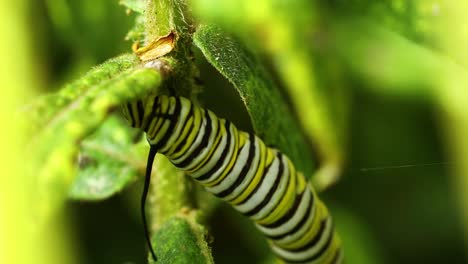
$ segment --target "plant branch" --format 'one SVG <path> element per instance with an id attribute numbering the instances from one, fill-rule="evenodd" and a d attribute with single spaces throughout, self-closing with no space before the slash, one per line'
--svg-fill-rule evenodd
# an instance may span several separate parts
<path id="1" fill-rule="evenodd" d="M 154 172 L 149 197 L 151 218 L 150 227 L 155 235 L 152 240 L 158 259 L 163 262 L 167 259 L 171 262 L 178 261 L 194 263 L 213 263 L 211 252 L 205 240 L 205 228 L 195 221 L 195 191 L 192 185 L 183 172 L 174 167 L 163 155 L 157 155 L 154 164 Z M 137 55 L 148 65 L 159 65 L 158 60 L 168 62 L 168 75 L 165 81 L 164 87 L 183 96 L 192 97 L 198 89 L 193 80 L 198 73 L 194 63 L 191 49 L 192 37 L 192 21 L 187 11 L 186 1 L 182 0 L 148 0 L 145 9 L 145 47 L 136 50 Z M 172 256 L 174 249 L 180 246 L 181 241 L 187 241 L 184 250 L 176 250 L 176 255 Z"/>

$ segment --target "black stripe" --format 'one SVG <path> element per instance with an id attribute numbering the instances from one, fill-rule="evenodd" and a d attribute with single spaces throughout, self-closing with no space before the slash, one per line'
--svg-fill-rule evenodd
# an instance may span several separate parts
<path id="1" fill-rule="evenodd" d="M 229 175 L 234 168 L 235 166 L 235 164 L 232 166 L 231 166 L 226 174 L 227 175 Z M 237 154 L 236 157 L 240 157 L 239 156 L 243 148 L 241 148 L 237 150 Z M 220 185 L 224 180 L 225 179 L 221 180 L 222 181 L 218 183 L 213 186 L 213 187 L 216 186 Z M 234 163 L 236 163 L 238 161 L 236 160 Z"/>
<path id="2" fill-rule="evenodd" d="M 189 154 L 189 156 L 184 160 L 178 163 L 174 163 L 175 166 L 180 167 L 185 167 L 197 157 L 202 150 L 203 149 L 207 147 L 209 139 L 212 129 L 212 121 L 210 117 L 209 112 L 208 110 L 205 110 L 205 114 L 206 126 L 205 133 L 199 145 L 195 148 L 193 152 Z"/>
<path id="3" fill-rule="evenodd" d="M 190 102 L 189 106 L 190 108 L 188 115 L 187 113 L 186 119 L 185 119 L 180 132 L 180 136 L 184 136 L 182 135 L 185 129 L 188 122 L 193 115 L 193 106 Z M 182 147 L 185 143 L 187 139 L 188 136 L 187 135 L 186 135 L 183 140 L 179 143 L 171 154 L 177 153 L 177 150 Z M 188 135 L 189 135 L 191 130 L 193 126 L 193 121 L 188 131 Z M 171 158 L 173 158 L 172 156 Z"/>
<path id="4" fill-rule="evenodd" d="M 270 168 L 274 161 L 274 160 L 264 168 L 262 176 L 259 183 L 257 185 L 251 193 L 240 203 L 237 205 L 239 206 L 247 203 L 258 190 L 261 186 L 264 181 L 265 177 L 266 179 L 266 174 L 267 174 Z"/>
<path id="5" fill-rule="evenodd" d="M 130 119 L 131 127 L 134 127 L 135 125 L 135 120 L 132 108 L 132 104 L 131 103 L 127 103 L 127 108 L 129 115 Z"/>
<path id="6" fill-rule="evenodd" d="M 313 239 L 303 246 L 299 248 L 290 250 L 288 251 L 292 252 L 299 252 L 304 251 L 312 247 L 316 246 L 316 245 L 324 234 L 327 224 L 329 218 L 324 218 L 320 223 L 320 228 L 319 230 Z"/>
<path id="7" fill-rule="evenodd" d="M 173 115 L 166 113 L 160 113 L 160 111 L 164 111 L 163 110 L 160 103 L 161 101 L 159 96 L 155 96 L 154 101 L 152 106 L 152 110 L 149 115 L 145 117 L 146 121 L 145 124 L 142 124 L 142 128 L 144 132 L 149 132 L 150 127 L 149 127 L 153 120 L 154 119 L 158 118 L 167 119 L 174 119 L 174 115 Z M 169 105 L 167 111 L 171 110 L 170 109 L 170 106 Z M 162 121 L 161 126 L 165 123 L 163 122 Z M 157 130 L 158 128 L 159 127 L 154 128 Z"/>
<path id="8" fill-rule="evenodd" d="M 197 178 L 195 179 L 199 181 L 200 181 L 208 179 L 215 172 L 220 168 L 225 160 L 229 150 L 231 143 L 230 125 L 231 125 L 229 120 L 226 120 L 225 127 L 227 131 L 226 137 L 227 143 L 225 148 L 224 148 L 222 153 L 220 157 L 212 169 L 211 169 L 206 173 Z M 221 139 L 220 142 L 222 141 Z M 214 150 L 213 153 L 214 155 Z"/>
<path id="9" fill-rule="evenodd" d="M 143 124 L 144 116 L 144 109 L 143 104 L 141 100 L 138 100 L 137 102 L 138 118 L 140 121 L 140 128 Z"/>
<path id="10" fill-rule="evenodd" d="M 333 258 L 331 262 L 331 263 L 336 264 L 338 260 L 340 257 L 341 253 L 341 249 L 339 248 L 338 247 Z"/>
<path id="11" fill-rule="evenodd" d="M 147 132 L 148 132 L 149 126 L 150 125 L 152 120 L 155 116 L 157 110 L 160 105 L 159 102 L 159 96 L 155 96 L 153 102 L 152 109 L 150 113 L 147 117 L 147 121 L 146 124 L 143 124 L 143 130 Z"/>
<path id="12" fill-rule="evenodd" d="M 305 259 L 306 260 L 297 261 L 285 260 L 288 262 L 294 263 L 301 262 L 311 262 L 318 259 L 319 258 L 324 254 L 329 247 L 332 241 L 332 239 L 334 236 L 333 228 L 333 224 L 331 223 L 330 222 L 331 226 L 332 224 L 329 236 L 326 242 L 322 248 L 315 254 L 309 258 Z M 316 245 L 314 244 L 310 244 L 316 240 L 314 238 L 314 241 L 312 241 L 302 248 L 300 249 L 302 250 L 306 250 Z M 293 251 L 291 252 L 295 252 L 297 251 Z M 318 238 L 317 241 L 319 240 Z"/>
<path id="13" fill-rule="evenodd" d="M 158 150 L 164 146 L 167 142 L 169 138 L 173 135 L 173 130 L 176 125 L 178 121 L 181 109 L 181 103 L 179 98 L 175 96 L 175 106 L 174 113 L 170 115 L 169 116 L 169 120 L 170 124 L 163 137 L 154 145 L 153 146 Z"/>
<path id="14" fill-rule="evenodd" d="M 227 196 L 235 190 L 242 182 L 245 178 L 247 174 L 247 173 L 251 167 L 253 159 L 254 159 L 256 150 L 255 145 L 255 136 L 251 133 L 249 133 L 249 142 L 250 140 L 249 152 L 247 160 L 244 165 L 239 175 L 234 183 L 232 184 L 226 189 L 218 193 L 213 194 L 219 198 L 223 198 Z"/>
<path id="15" fill-rule="evenodd" d="M 251 210 L 245 213 L 243 214 L 247 216 L 252 216 L 258 213 L 264 206 L 268 204 L 276 191 L 278 187 L 281 180 L 281 177 L 284 171 L 284 165 L 282 160 L 282 156 L 281 152 L 277 152 L 277 157 L 280 163 L 278 170 L 278 173 L 272 187 L 269 191 L 265 198 L 266 199 L 263 199 L 261 203 Z M 289 183 L 289 176 L 287 179 L 286 186 L 284 192 L 286 193 Z M 275 209 L 277 205 L 275 205 L 268 213 L 268 214 Z M 282 199 L 279 199 L 277 204 L 279 204 L 280 203 Z"/>
<path id="16" fill-rule="evenodd" d="M 161 97 L 157 100 L 159 100 L 159 106 L 156 113 L 153 116 L 154 120 L 155 118 L 154 126 L 149 128 L 154 130 L 154 135 L 158 134 L 158 130 L 162 128 L 163 127 L 165 123 L 164 119 L 171 120 L 175 118 L 169 113 L 171 109 L 170 98 L 168 97 Z M 163 110 L 162 104 L 165 99 L 167 102 L 167 108 Z M 158 124 L 158 119 L 163 119 L 159 125 Z M 175 108 L 174 106 L 174 110 L 175 112 Z"/>
<path id="17" fill-rule="evenodd" d="M 216 120 L 212 122 L 217 122 L 218 126 L 218 128 L 214 137 L 214 141 L 212 142 L 216 145 L 213 145 L 210 149 L 214 151 L 208 151 L 207 155 L 204 157 L 202 162 L 196 165 L 197 168 L 198 166 L 198 169 L 204 167 L 211 159 L 214 153 L 221 143 L 222 141 L 222 136 L 219 135 L 222 133 L 221 125 L 222 126 L 220 119 L 216 119 Z M 194 168 L 189 168 L 189 170 L 193 169 Z M 219 140 L 217 140 L 218 138 L 219 136 Z"/>
<path id="18" fill-rule="evenodd" d="M 187 141 L 190 136 L 190 135 L 194 129 L 195 124 L 195 120 L 194 107 L 196 107 L 191 104 L 191 112 L 187 121 L 189 120 L 191 115 L 193 118 L 193 123 L 192 121 L 190 128 L 187 130 L 189 131 L 187 136 L 183 139 L 173 152 L 172 155 L 173 155 L 180 152 L 180 151 L 187 143 Z M 201 131 L 202 121 L 202 119 L 199 126 L 196 130 L 194 140 L 196 140 L 197 134 Z M 176 156 L 171 156 L 171 159 L 177 159 L 186 153 L 180 153 L 180 155 Z"/>
<path id="19" fill-rule="evenodd" d="M 275 209 L 281 201 L 288 191 L 289 182 L 291 178 L 287 174 L 286 176 L 286 186 L 283 191 L 284 192 L 279 195 L 281 196 L 276 203 L 267 213 L 265 217 L 268 217 Z M 284 178 L 280 175 L 284 173 L 283 172 L 279 173 L 279 167 L 278 170 L 278 177 L 275 181 L 275 185 L 272 187 L 276 190 L 281 182 L 281 179 Z M 280 166 L 283 166 L 283 171 L 284 169 L 283 159 L 281 158 L 280 159 Z M 284 155 L 280 152 L 277 153 L 282 157 Z M 276 181 L 279 181 L 277 185 L 276 182 Z"/>
<path id="20" fill-rule="evenodd" d="M 278 240 L 295 233 L 306 223 L 309 218 L 313 216 L 313 211 L 311 211 L 311 210 L 313 206 L 313 202 L 309 203 L 306 212 L 307 212 L 303 217 L 299 223 L 290 231 L 286 233 L 272 236 L 266 235 L 271 239 Z"/>
<path id="21" fill-rule="evenodd" d="M 327 240 L 325 244 L 319 252 L 318 252 L 313 256 L 310 258 L 306 260 L 308 261 L 313 261 L 320 257 L 320 256 L 324 254 L 331 244 L 332 241 L 334 236 L 334 228 L 333 223 L 330 223 L 331 227 L 330 228 L 330 232 Z"/>
<path id="22" fill-rule="evenodd" d="M 307 190 L 307 188 L 305 188 L 303 192 L 295 197 L 295 200 L 293 205 L 288 211 L 288 212 L 279 219 L 276 221 L 270 224 L 263 225 L 264 227 L 271 228 L 275 228 L 280 226 L 288 221 L 293 217 L 299 206 L 302 199 L 302 198 Z"/>

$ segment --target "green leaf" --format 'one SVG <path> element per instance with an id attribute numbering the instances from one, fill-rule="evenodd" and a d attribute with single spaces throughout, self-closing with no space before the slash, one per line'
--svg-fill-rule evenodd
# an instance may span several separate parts
<path id="1" fill-rule="evenodd" d="M 138 43 L 143 46 L 145 38 L 145 20 L 144 13 L 145 5 L 145 1 L 141 0 L 120 0 L 120 4 L 124 6 L 129 10 L 133 11 L 138 14 L 135 17 L 134 23 L 131 29 L 127 33 L 125 39 L 133 42 L 134 43 Z"/>
<path id="2" fill-rule="evenodd" d="M 147 146 L 146 142 L 141 141 L 138 145 L 133 144 L 133 140 L 135 133 L 130 128 L 127 123 L 115 116 L 111 116 L 94 134 L 84 140 L 81 144 L 81 149 L 78 160 L 79 168 L 77 176 L 72 185 L 69 195 L 69 198 L 83 200 L 99 200 L 107 198 L 115 194 L 120 191 L 126 186 L 134 182 L 137 177 L 144 174 Z"/>
<path id="3" fill-rule="evenodd" d="M 346 46 L 336 45 L 336 52 L 356 75 L 369 81 L 373 84 L 364 87 L 380 92 L 419 99 L 424 98 L 433 98 L 437 93 L 440 76 L 446 72 L 459 72 L 454 66 L 453 62 L 444 55 L 409 40 L 383 27 L 377 26 L 370 20 L 358 19 L 348 19 L 334 25 L 334 38 L 337 43 L 347 43 Z"/>
<path id="4" fill-rule="evenodd" d="M 132 54 L 126 54 L 109 60 L 97 67 L 95 67 L 78 80 L 63 87 L 60 92 L 46 95 L 39 98 L 24 109 L 33 122 L 32 127 L 44 127 L 55 118 L 58 118 L 64 109 L 74 107 L 73 102 L 81 96 L 85 95 L 88 90 L 95 85 L 111 79 L 126 70 L 136 65 L 138 59 Z"/>
<path id="5" fill-rule="evenodd" d="M 195 230 L 188 220 L 178 217 L 173 217 L 164 223 L 159 230 L 154 236 L 152 240 L 155 248 L 155 252 L 158 258 L 158 263 L 162 264 L 167 263 L 175 264 L 179 263 L 183 264 L 188 263 L 198 264 L 213 263 L 211 256 L 208 251 L 209 249 L 204 241 L 200 245 L 200 240 L 196 237 L 200 235 L 195 234 L 201 230 Z M 151 261 L 148 263 L 157 263 Z"/>
<path id="6" fill-rule="evenodd" d="M 326 14 L 333 18 L 340 17 L 350 17 L 352 16 L 361 18 L 365 17 L 374 21 L 373 23 L 381 25 L 414 41 L 421 42 L 426 42 L 434 39 L 436 31 L 440 29 L 437 24 L 441 18 L 440 13 L 442 13 L 442 3 L 439 1 L 416 0 L 412 1 L 403 1 L 399 0 L 393 1 L 365 1 L 354 0 L 350 1 L 342 1 L 338 3 L 329 4 L 332 14 Z"/>
<path id="7" fill-rule="evenodd" d="M 132 41 L 133 43 L 138 42 L 140 46 L 141 45 L 145 44 L 143 43 L 145 38 L 145 26 L 144 24 L 145 20 L 143 15 L 139 15 L 135 18 L 135 21 L 134 25 L 129 31 L 126 35 L 125 39 L 128 40 Z"/>
<path id="8" fill-rule="evenodd" d="M 298 113 L 297 120 L 307 137 L 307 141 L 313 143 L 322 165 L 316 172 L 309 168 L 304 168 L 300 161 L 284 147 L 279 147 L 291 157 L 308 178 L 314 173 L 315 186 L 319 189 L 323 189 L 336 181 L 339 174 L 345 158 L 344 149 L 346 139 L 345 135 L 347 106 L 345 92 L 346 84 L 338 82 L 332 84 L 318 81 L 314 55 L 314 47 L 312 38 L 316 25 L 316 15 L 312 12 L 304 12 L 304 10 L 315 10 L 310 8 L 313 3 L 305 1 L 298 1 L 287 8 L 279 1 L 266 2 L 255 10 L 244 10 L 247 14 L 243 18 L 228 13 L 225 19 L 220 16 L 220 9 L 227 11 L 230 7 L 234 13 L 248 6 L 243 0 L 241 5 L 220 4 L 214 1 L 209 1 L 212 5 L 210 9 L 204 0 L 195 2 L 204 5 L 207 10 L 196 4 L 199 14 L 202 18 L 221 25 L 241 38 L 243 42 L 266 52 L 271 56 L 273 65 L 284 84 L 293 108 Z M 289 147 L 306 148 L 307 144 L 292 141 Z M 311 156 L 300 151 L 302 159 L 312 160 Z M 213 38 L 212 42 L 214 46 L 218 45 L 216 36 L 208 36 Z M 230 49 L 222 49 L 222 53 L 232 53 Z M 234 1 L 227 0 L 222 3 L 233 3 Z M 235 55 L 231 55 L 234 60 L 238 60 Z M 282 115 L 272 114 L 266 113 L 277 117 Z M 307 30 L 302 26 L 308 24 Z M 217 9 L 210 13 L 211 9 Z M 259 32 L 258 28 L 263 28 Z M 294 12 L 292 16 L 290 12 Z"/>
<path id="9" fill-rule="evenodd" d="M 69 63 L 61 64 L 61 71 L 68 71 L 80 64 L 85 63 L 88 67 L 102 61 L 128 50 L 128 44 L 122 41 L 122 37 L 131 25 L 133 18 L 125 14 L 124 9 L 115 3 L 118 1 L 105 1 L 83 0 L 78 1 L 58 0 L 45 0 L 44 3 L 46 9 L 48 21 L 47 30 L 38 32 L 47 36 L 44 40 L 53 37 L 46 45 L 51 45 L 50 49 L 55 51 L 49 55 L 52 62 L 65 54 L 70 54 L 71 58 Z M 40 24 L 37 30 L 41 30 Z"/>
<path id="10" fill-rule="evenodd" d="M 141 0 L 120 0 L 119 3 L 120 4 L 133 11 L 137 13 L 142 14 L 144 13 L 145 3 L 145 1 Z"/>
<path id="11" fill-rule="evenodd" d="M 35 136 L 30 144 L 33 156 L 29 173 L 36 176 L 37 182 L 35 198 L 38 202 L 38 218 L 45 221 L 51 214 L 64 200 L 69 192 L 69 188 L 76 173 L 76 162 L 79 149 L 79 143 L 98 128 L 111 112 L 122 103 L 139 97 L 155 89 L 161 81 L 159 73 L 152 69 L 131 69 L 111 79 L 89 87 L 81 94 L 73 93 L 71 97 L 68 88 L 58 93 L 57 98 L 65 97 L 69 103 L 54 111 L 54 117 L 41 128 L 36 128 Z M 85 80 L 80 80 L 76 83 L 86 83 Z M 91 78 L 88 74 L 85 78 Z"/>
<path id="12" fill-rule="evenodd" d="M 313 170 L 313 161 L 311 153 L 307 143 L 302 134 L 292 114 L 288 109 L 286 100 L 282 97 L 277 86 L 271 81 L 272 79 L 267 73 L 257 58 L 250 53 L 231 37 L 226 34 L 217 27 L 213 26 L 200 26 L 194 35 L 194 41 L 196 46 L 201 50 L 208 61 L 226 78 L 232 83 L 242 99 L 250 115 L 255 132 L 268 144 L 276 146 L 283 152 L 289 156 L 296 165 L 298 169 L 308 176 L 312 174 Z"/>

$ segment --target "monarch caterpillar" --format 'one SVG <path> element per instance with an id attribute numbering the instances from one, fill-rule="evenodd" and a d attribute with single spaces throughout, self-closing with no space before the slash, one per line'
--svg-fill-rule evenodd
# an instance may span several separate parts
<path id="1" fill-rule="evenodd" d="M 154 259 L 156 259 L 148 235 L 145 218 L 144 205 L 149 185 L 152 164 L 156 151 L 167 156 L 172 163 L 192 177 L 214 195 L 228 202 L 236 209 L 253 220 L 258 228 L 268 239 L 275 254 L 288 263 L 341 263 L 342 255 L 339 238 L 335 233 L 332 220 L 325 205 L 321 202 L 302 174 L 296 170 L 289 158 L 276 149 L 267 147 L 255 134 L 239 131 L 230 121 L 218 117 L 211 111 L 197 106 L 185 98 L 160 95 L 149 97 L 126 104 L 123 109 L 124 114 L 133 127 L 139 128 L 145 131 L 150 145 L 144 190 L 142 195 L 141 206 L 147 241 Z"/>

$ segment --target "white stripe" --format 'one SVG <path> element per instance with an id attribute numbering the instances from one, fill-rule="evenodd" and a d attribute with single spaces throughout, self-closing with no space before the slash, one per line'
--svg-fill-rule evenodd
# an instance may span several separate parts
<path id="1" fill-rule="evenodd" d="M 337 259 L 334 264 L 341 264 L 343 261 L 344 256 L 343 249 L 339 248 L 338 250 L 340 251 L 338 253 L 339 255 Z"/>
<path id="2" fill-rule="evenodd" d="M 325 229 L 316 245 L 303 251 L 299 252 L 292 252 L 288 250 L 283 249 L 279 247 L 274 244 L 272 246 L 273 251 L 280 256 L 288 260 L 297 261 L 305 260 L 317 254 L 324 246 L 332 232 L 332 225 L 329 217 L 326 221 L 326 225 Z M 319 256 L 316 260 L 309 263 L 317 263 L 321 260 Z"/>
<path id="3" fill-rule="evenodd" d="M 281 155 L 281 159 L 280 161 L 283 165 L 283 171 L 282 175 L 279 175 L 280 179 L 280 182 L 269 203 L 260 210 L 259 212 L 252 216 L 250 218 L 255 221 L 263 218 L 271 212 L 272 208 L 276 207 L 283 197 L 286 191 L 289 184 L 288 177 L 289 179 L 289 167 L 284 155 Z M 278 169 L 276 169 L 275 172 L 278 173 Z"/>
<path id="4" fill-rule="evenodd" d="M 177 164 L 187 159 L 190 155 L 201 143 L 206 132 L 206 128 L 208 124 L 208 120 L 205 116 L 206 111 L 207 111 L 210 116 L 211 120 L 211 124 L 212 128 L 207 145 L 203 149 L 197 156 L 184 167 L 178 167 L 183 170 L 187 170 L 194 167 L 199 164 L 200 160 L 204 158 L 208 149 L 212 146 L 218 127 L 218 120 L 213 118 L 213 114 L 208 110 L 201 109 L 202 119 L 202 124 L 200 130 L 199 130 L 195 141 L 189 149 L 182 156 L 172 161 Z"/>
<path id="5" fill-rule="evenodd" d="M 223 173 L 225 169 L 228 165 L 235 152 L 236 150 L 237 152 L 236 145 L 236 141 L 238 141 L 238 137 L 237 130 L 235 126 L 231 124 L 229 127 L 230 131 L 230 137 L 229 135 L 230 143 L 230 144 L 228 152 L 221 166 L 211 175 L 206 179 L 199 182 L 203 183 L 207 183 L 211 182 L 215 180 Z M 196 178 L 201 176 L 209 171 L 208 169 L 202 169 L 190 175 L 196 179 Z M 220 149 L 224 150 L 225 146 L 227 145 L 227 142 L 225 142 Z M 222 153 L 221 151 L 217 157 L 216 155 L 216 162 L 220 157 Z M 213 165 L 208 168 L 211 169 L 216 163 L 215 161 Z M 227 135 L 223 137 L 227 138 Z"/>
<path id="6" fill-rule="evenodd" d="M 218 118 L 214 115 L 214 113 L 209 110 L 207 110 L 211 120 L 212 128 L 211 133 L 209 137 L 208 143 L 204 146 L 200 153 L 185 167 L 181 167 L 182 170 L 191 170 L 198 166 L 206 157 L 210 151 L 214 146 L 214 144 L 219 127 L 219 122 Z"/>
<path id="7" fill-rule="evenodd" d="M 168 151 L 170 147 L 172 147 L 176 140 L 180 138 L 182 131 L 183 128 L 185 128 L 184 124 L 187 119 L 191 117 L 188 116 L 190 108 L 191 107 L 184 107 L 184 104 L 181 99 L 181 110 L 179 115 L 176 120 L 178 121 L 173 121 L 171 122 L 176 122 L 176 124 L 172 133 L 168 140 L 164 144 L 162 148 L 157 152 L 159 152 L 163 154 L 167 152 Z"/>
<path id="8" fill-rule="evenodd" d="M 167 119 L 162 119 L 162 124 L 159 129 L 159 130 L 154 132 L 155 136 L 153 140 L 149 140 L 147 141 L 151 144 L 156 144 L 160 141 L 167 131 L 170 125 L 171 121 Z M 173 103 L 169 102 L 168 105 L 167 114 L 173 114 L 175 111 L 175 103 Z M 151 129 L 156 129 L 155 127 L 159 121 L 159 117 L 156 117 L 154 121 L 154 127 L 151 127 Z M 147 133 L 147 139 L 149 134 L 154 134 L 152 133 Z M 165 99 L 170 100 L 170 97 Z"/>
<path id="9" fill-rule="evenodd" d="M 294 213 L 292 217 L 287 221 L 278 227 L 270 228 L 259 225 L 257 225 L 260 231 L 267 235 L 274 236 L 288 233 L 303 219 L 305 215 L 310 213 L 310 210 L 307 210 L 310 203 L 312 195 L 309 189 L 306 186 L 305 192 L 296 211 Z M 310 209 L 313 209 L 314 204 Z"/>
<path id="10" fill-rule="evenodd" d="M 205 164 L 198 169 L 193 173 L 191 175 L 193 178 L 198 177 L 209 171 L 216 163 L 220 158 L 222 152 L 226 146 L 227 142 L 227 137 L 225 136 L 221 136 L 220 141 L 218 146 L 215 146 L 214 140 L 212 146 L 210 146 L 210 149 L 207 149 L 207 153 L 204 155 L 209 155 L 209 151 L 213 148 L 215 148 L 212 154 L 205 163 Z M 224 120 L 219 120 L 220 124 L 219 129 L 219 133 L 223 133 L 224 127 Z"/>
<path id="11" fill-rule="evenodd" d="M 191 153 L 195 147 L 199 144 L 202 139 L 202 134 L 203 136 L 206 126 L 206 121 L 202 118 L 205 113 L 203 109 L 193 106 L 192 123 L 193 126 L 188 128 L 188 132 L 183 136 L 186 141 L 182 140 L 179 144 L 183 144 L 177 146 L 178 150 L 174 149 L 171 154 L 166 156 L 172 161 L 175 162 L 181 160 L 189 154 L 187 153 Z M 189 141 L 189 137 L 191 138 Z"/>
<path id="12" fill-rule="evenodd" d="M 278 173 L 279 163 L 280 162 L 276 154 L 277 150 L 273 150 L 274 158 L 268 170 L 267 174 L 263 176 L 264 178 L 258 190 L 247 200 L 243 203 L 234 207 L 240 212 L 245 213 L 253 209 L 261 203 L 265 198 L 271 188 L 274 184 L 276 177 Z"/>
<path id="13" fill-rule="evenodd" d="M 205 111 L 206 110 L 200 109 L 200 115 L 202 115 L 201 124 L 195 139 L 192 145 L 177 159 L 171 159 L 172 162 L 176 164 L 179 163 L 187 158 L 201 142 L 206 129 L 207 121 L 205 117 L 204 119 Z"/>
<path id="14" fill-rule="evenodd" d="M 274 240 L 276 244 L 281 246 L 282 245 L 288 244 L 299 239 L 308 231 L 312 228 L 313 228 L 314 220 L 316 213 L 318 207 L 315 205 L 306 213 L 309 215 L 307 221 L 302 225 L 298 231 L 294 233 L 284 237 L 280 239 Z"/>
<path id="15" fill-rule="evenodd" d="M 230 200 L 238 196 L 248 185 L 251 181 L 253 177 L 256 173 L 260 158 L 260 154 L 259 139 L 254 135 L 254 143 L 247 139 L 243 149 L 242 148 L 241 154 L 242 158 L 237 159 L 233 169 L 231 171 L 226 177 L 226 178 L 221 181 L 219 185 L 214 186 L 207 189 L 211 192 L 216 194 L 228 189 L 234 184 L 239 177 L 242 170 L 248 158 L 249 154 L 250 144 L 254 144 L 254 157 L 248 170 L 244 178 L 240 184 L 234 188 L 232 192 L 222 199 L 226 200 Z M 249 144 L 246 143 L 249 142 Z"/>

